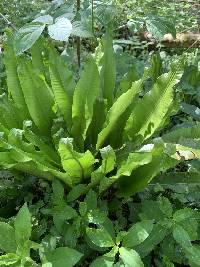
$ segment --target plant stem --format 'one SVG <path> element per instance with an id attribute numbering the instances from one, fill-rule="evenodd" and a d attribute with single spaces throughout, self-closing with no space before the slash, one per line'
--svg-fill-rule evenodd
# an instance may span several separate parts
<path id="1" fill-rule="evenodd" d="M 80 69 L 81 61 L 81 41 L 80 37 L 78 37 L 76 38 L 77 46 L 77 54 L 78 66 Z M 80 0 L 77 0 L 77 14 L 80 10 Z"/>
<path id="2" fill-rule="evenodd" d="M 92 19 L 91 17 L 92 30 L 93 36 L 94 34 L 94 4 L 93 0 L 91 0 L 91 13 Z"/>

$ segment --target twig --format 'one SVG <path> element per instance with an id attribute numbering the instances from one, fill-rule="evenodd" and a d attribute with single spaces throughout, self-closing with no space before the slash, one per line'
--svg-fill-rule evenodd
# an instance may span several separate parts
<path id="1" fill-rule="evenodd" d="M 0 15 L 4 20 L 7 24 L 9 26 L 15 31 L 17 31 L 17 29 L 14 24 L 12 24 L 1 12 Z"/>
<path id="2" fill-rule="evenodd" d="M 196 38 L 198 39 L 196 40 L 192 43 L 192 45 L 187 48 L 186 52 L 193 47 L 196 43 L 200 42 L 200 38 Z"/>

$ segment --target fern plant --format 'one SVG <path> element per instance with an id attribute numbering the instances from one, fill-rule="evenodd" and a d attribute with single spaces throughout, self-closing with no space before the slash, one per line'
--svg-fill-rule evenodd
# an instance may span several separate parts
<path id="1" fill-rule="evenodd" d="M 4 62 L 6 67 L 8 92 L 0 96 L 0 126 L 1 132 L 0 147 L 0 165 L 5 169 L 13 169 L 27 173 L 50 180 L 57 178 L 63 181 L 69 188 L 79 184 L 86 184 L 88 188 L 98 185 L 101 193 L 115 182 L 119 195 L 131 195 L 146 186 L 158 173 L 174 166 L 184 159 L 199 158 L 199 150 L 195 148 L 200 136 L 200 126 L 177 130 L 168 134 L 163 137 L 159 137 L 159 132 L 166 124 L 174 111 L 174 99 L 173 88 L 179 81 L 181 77 L 181 71 L 180 64 L 171 67 L 169 72 L 162 75 L 155 80 L 151 90 L 142 97 L 140 97 L 144 82 L 152 73 L 152 68 L 146 69 L 142 78 L 132 82 L 127 75 L 127 83 L 131 85 L 116 90 L 116 67 L 111 35 L 108 31 L 94 54 L 90 56 L 77 82 L 67 66 L 52 46 L 41 39 L 31 48 L 31 53 L 17 58 L 14 51 L 11 36 L 5 48 Z M 189 138 L 196 138 L 192 143 Z M 126 82 L 125 77 L 122 82 Z"/>

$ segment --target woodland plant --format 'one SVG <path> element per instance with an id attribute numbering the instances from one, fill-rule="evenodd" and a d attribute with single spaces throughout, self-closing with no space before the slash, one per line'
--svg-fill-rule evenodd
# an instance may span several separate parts
<path id="1" fill-rule="evenodd" d="M 24 179 L 29 179 L 28 185 L 23 184 L 20 190 L 30 191 L 36 181 L 32 176 L 38 177 L 43 185 L 43 193 L 37 183 L 37 193 L 25 197 L 26 202 L 16 216 L 9 219 L 1 218 L 0 227 L 0 266 L 31 267 L 31 266 L 54 267 L 89 266 L 135 267 L 150 266 L 151 262 L 150 252 L 157 253 L 156 266 L 174 266 L 173 262 L 180 264 L 188 264 L 195 267 L 200 265 L 200 255 L 198 245 L 191 243 L 200 239 L 197 233 L 199 213 L 182 205 L 177 209 L 170 200 L 160 194 L 156 200 L 144 200 L 135 206 L 130 196 L 146 187 L 156 175 L 162 173 L 162 183 L 166 183 L 171 179 L 173 183 L 184 179 L 182 174 L 165 173 L 168 169 L 172 170 L 176 165 L 183 164 L 185 160 L 199 159 L 200 155 L 198 147 L 200 135 L 200 125 L 194 122 L 192 127 L 179 127 L 169 131 L 170 117 L 179 111 L 179 100 L 174 90 L 181 79 L 183 60 L 173 64 L 169 72 L 162 74 L 158 56 L 153 56 L 149 67 L 145 69 L 142 77 L 138 78 L 134 66 L 130 70 L 119 82 L 117 78 L 115 56 L 111 34 L 108 30 L 94 54 L 90 55 L 80 74 L 70 72 L 67 64 L 52 45 L 41 38 L 32 47 L 30 51 L 20 56 L 16 56 L 14 39 L 10 33 L 4 52 L 4 61 L 7 78 L 7 88 L 0 98 L 0 164 L 2 169 L 16 173 L 27 174 Z M 197 181 L 198 176 L 193 163 L 193 172 L 189 173 L 193 182 Z M 15 197 L 19 193 L 13 189 L 20 181 L 10 181 Z M 150 77 L 152 82 L 149 90 L 145 87 Z M 130 210 L 124 213 L 124 206 Z M 51 183 L 53 190 L 49 189 Z M 120 196 L 130 197 L 125 199 Z"/>
<path id="2" fill-rule="evenodd" d="M 145 80 L 151 75 L 154 69 L 153 65 L 144 71 L 143 77 L 135 82 L 135 75 L 125 77 L 118 87 L 116 84 L 116 67 L 111 35 L 108 30 L 94 55 L 90 55 L 77 81 L 75 81 L 72 73 L 68 70 L 67 66 L 53 47 L 40 38 L 31 49 L 30 53 L 19 57 L 15 55 L 12 36 L 5 47 L 4 60 L 7 76 L 7 93 L 1 94 L 0 117 L 1 138 L 0 162 L 2 169 L 15 170 L 50 180 L 59 179 L 71 188 L 79 184 L 84 184 L 86 189 L 97 187 L 100 194 L 114 184 L 118 195 L 129 196 L 145 187 L 158 174 L 178 164 L 183 160 L 199 158 L 200 152 L 196 147 L 200 134 L 200 124 L 190 128 L 181 128 L 160 136 L 159 132 L 168 122 L 170 117 L 175 111 L 176 102 L 173 88 L 181 80 L 181 62 L 172 66 L 170 71 L 158 77 L 154 76 L 154 83 L 150 91 L 141 96 Z"/>
<path id="3" fill-rule="evenodd" d="M 142 197 L 142 203 L 134 203 L 132 199 L 123 199 L 122 201 L 116 198 L 111 201 L 100 198 L 93 190 L 89 191 L 84 198 L 80 197 L 83 190 L 83 185 L 76 185 L 66 197 L 63 186 L 57 179 L 52 182 L 53 192 L 49 191 L 48 187 L 44 190 L 45 194 L 41 200 L 33 204 L 31 199 L 28 206 L 25 202 L 15 218 L 11 218 L 9 222 L 4 220 L 0 222 L 0 246 L 1 252 L 6 254 L 0 256 L 0 266 L 30 267 L 36 266 L 41 267 L 60 267 L 83 266 L 100 267 L 98 266 L 127 267 L 138 267 L 151 266 L 152 261 L 157 266 L 163 266 L 167 267 L 175 266 L 173 263 L 183 266 L 199 266 L 200 262 L 200 251 L 197 242 L 200 238 L 198 232 L 199 222 L 199 211 L 183 206 L 178 208 L 170 200 L 159 193 L 158 197 L 154 200 Z M 129 209 L 124 213 L 125 205 Z M 161 185 L 159 190 L 162 190 Z"/>

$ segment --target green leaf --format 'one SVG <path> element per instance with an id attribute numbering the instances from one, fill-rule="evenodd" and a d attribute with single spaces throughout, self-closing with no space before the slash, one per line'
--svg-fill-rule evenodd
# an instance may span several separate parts
<path id="1" fill-rule="evenodd" d="M 160 201 L 156 201 L 148 199 L 149 200 L 143 200 L 142 203 L 141 207 L 140 218 L 143 220 L 155 220 L 157 222 L 164 220 L 166 217 L 164 213 L 162 212 L 161 208 L 162 208 L 159 202 Z"/>
<path id="2" fill-rule="evenodd" d="M 90 147 L 92 146 L 94 149 L 96 146 L 96 144 L 99 132 L 102 130 L 103 125 L 105 121 L 106 115 L 106 105 L 105 101 L 101 98 L 97 98 L 94 104 L 93 118 L 91 123 L 88 129 L 87 136 L 86 140 L 85 141 L 86 144 L 91 144 Z"/>
<path id="3" fill-rule="evenodd" d="M 186 127 L 188 128 L 182 127 L 168 133 L 163 135 L 162 138 L 165 142 L 174 143 L 179 143 L 179 140 L 182 138 L 190 139 L 188 138 L 195 139 L 199 139 L 200 137 L 200 123 L 196 123 L 198 124 L 193 127 Z"/>
<path id="4" fill-rule="evenodd" d="M 62 183 L 58 180 L 54 180 L 52 183 L 53 194 L 52 195 L 52 201 L 53 205 L 58 205 L 62 204 L 64 197 L 64 188 Z"/>
<path id="5" fill-rule="evenodd" d="M 44 39 L 43 38 L 39 38 L 31 48 L 31 52 L 32 60 L 33 67 L 37 73 L 42 75 L 47 79 L 45 80 L 49 80 L 49 76 L 48 69 L 45 63 L 46 59 L 46 43 Z"/>
<path id="6" fill-rule="evenodd" d="M 83 254 L 79 252 L 76 250 L 66 247 L 59 247 L 52 251 L 52 252 L 45 254 L 47 260 L 51 263 L 52 263 L 52 267 L 72 267 L 76 265 L 79 261 L 83 255 Z"/>
<path id="7" fill-rule="evenodd" d="M 134 153 L 130 153 L 127 160 L 122 162 L 117 171 L 116 177 L 126 176 L 130 176 L 133 170 L 139 167 L 140 166 L 145 165 L 151 162 L 152 160 L 152 154 L 149 152 L 136 152 Z"/>
<path id="8" fill-rule="evenodd" d="M 157 79 L 162 73 L 162 61 L 159 53 L 155 54 L 154 53 L 151 57 L 151 66 L 149 71 L 150 73 L 150 75 L 154 83 L 155 83 Z"/>
<path id="9" fill-rule="evenodd" d="M 141 143 L 146 139 L 153 135 L 156 130 L 158 129 L 169 110 L 173 101 L 173 88 L 175 84 L 177 84 L 181 76 L 178 69 L 172 68 L 170 72 L 162 75 L 158 78 L 151 91 L 145 94 L 143 98 L 139 100 L 133 111 L 132 115 L 127 122 L 126 129 L 126 133 L 129 139 Z"/>
<path id="10" fill-rule="evenodd" d="M 101 156 L 103 160 L 102 159 L 102 164 L 100 168 L 103 173 L 106 174 L 110 172 L 114 169 L 116 161 L 116 156 L 114 151 L 111 146 L 108 145 L 108 146 L 101 149 L 100 150 Z"/>
<path id="11" fill-rule="evenodd" d="M 80 184 L 78 185 L 77 185 L 74 187 L 72 189 L 68 194 L 67 196 L 67 200 L 68 202 L 72 202 L 78 199 L 79 197 L 85 193 L 86 193 L 86 185 Z"/>
<path id="12" fill-rule="evenodd" d="M 123 241 L 123 245 L 124 247 L 133 248 L 133 247 L 138 245 L 144 241 L 149 235 L 151 232 L 153 228 L 153 220 L 145 220 L 135 224 L 130 228 L 125 236 L 124 235 Z"/>
<path id="13" fill-rule="evenodd" d="M 102 192 L 109 188 L 113 183 L 117 181 L 121 178 L 123 179 L 123 177 L 130 176 L 133 171 L 139 167 L 147 164 L 151 162 L 152 158 L 152 157 L 151 153 L 147 152 L 146 153 L 142 152 L 136 152 L 134 153 L 130 153 L 127 160 L 122 162 L 118 168 L 116 175 L 109 177 L 110 178 L 104 177 L 100 182 L 100 192 Z"/>
<path id="14" fill-rule="evenodd" d="M 173 214 L 173 220 L 177 223 L 184 221 L 184 220 L 195 219 L 195 211 L 189 208 L 186 208 L 178 210 Z"/>
<path id="15" fill-rule="evenodd" d="M 88 24 L 87 21 L 83 20 L 81 21 L 74 21 L 73 24 L 72 34 L 79 37 L 84 38 L 90 38 L 94 37 L 94 35 L 91 28 L 91 24 Z"/>
<path id="16" fill-rule="evenodd" d="M 144 242 L 143 242 L 134 249 L 141 255 L 142 259 L 143 258 L 149 254 L 156 246 L 157 245 L 169 234 L 171 233 L 171 230 L 167 224 L 162 225 L 162 223 L 156 223 L 153 228 L 148 238 L 145 239 Z"/>
<path id="17" fill-rule="evenodd" d="M 64 203 L 59 204 L 61 205 L 56 206 L 52 209 L 51 214 L 52 214 L 54 223 L 57 229 L 61 234 L 62 232 L 64 227 L 66 223 L 66 221 L 73 219 L 77 217 L 77 213 L 76 212 L 73 208 L 69 206 Z"/>
<path id="18" fill-rule="evenodd" d="M 87 209 L 88 211 L 97 209 L 97 194 L 92 190 L 90 190 L 87 194 L 84 201 L 86 203 L 87 207 Z"/>
<path id="19" fill-rule="evenodd" d="M 32 227 L 31 220 L 31 215 L 28 209 L 27 204 L 24 204 L 22 208 L 19 211 L 16 217 L 14 225 L 15 227 L 15 239 L 18 246 L 23 247 L 25 242 L 27 242 L 31 236 L 31 231 Z"/>
<path id="20" fill-rule="evenodd" d="M 53 267 L 52 264 L 53 263 L 48 262 L 43 264 L 42 263 L 42 267 Z"/>
<path id="21" fill-rule="evenodd" d="M 125 267 L 144 267 L 144 265 L 139 255 L 135 250 L 126 248 L 125 247 L 121 247 L 120 249 L 119 247 L 120 257 L 124 263 Z"/>
<path id="22" fill-rule="evenodd" d="M 42 33 L 45 28 L 45 24 L 41 23 L 31 23 L 27 25 L 26 25 L 18 30 L 18 31 L 15 38 L 15 50 L 17 55 L 19 55 L 23 53 L 23 52 L 27 50 L 38 40 Z"/>
<path id="23" fill-rule="evenodd" d="M 113 247 L 115 244 L 112 238 L 108 232 L 103 228 L 102 229 L 86 228 L 86 233 L 88 238 L 89 238 L 92 243 L 99 247 Z"/>
<path id="24" fill-rule="evenodd" d="M 114 127 L 118 122 L 118 120 L 126 110 L 133 102 L 133 100 L 137 94 L 138 94 L 141 89 L 142 85 L 142 80 L 140 80 L 138 81 L 133 83 L 132 87 L 126 92 L 119 97 L 110 109 L 107 114 L 105 123 L 103 127 L 103 130 L 99 133 L 96 148 L 97 150 L 102 146 L 109 134 L 113 129 Z"/>
<path id="25" fill-rule="evenodd" d="M 0 95 L 0 107 L 1 115 L 0 122 L 4 128 L 3 130 L 6 135 L 6 130 L 5 128 L 9 129 L 16 128 L 22 128 L 22 123 L 23 119 L 21 115 L 22 110 L 20 111 L 17 107 L 13 105 L 13 102 L 9 100 L 7 96 L 5 94 L 1 94 L 3 95 Z"/>
<path id="26" fill-rule="evenodd" d="M 108 30 L 107 31 L 104 38 L 102 42 L 103 52 L 104 53 L 100 63 L 102 67 L 100 72 L 101 86 L 103 94 L 103 98 L 107 100 L 107 103 L 108 109 L 112 106 L 113 102 L 114 91 L 116 78 L 116 65 L 114 51 L 113 46 L 113 42 L 111 32 L 112 31 Z"/>
<path id="27" fill-rule="evenodd" d="M 53 22 L 53 17 L 49 15 L 42 15 L 44 16 L 40 16 L 34 19 L 32 22 L 36 22 L 46 24 L 52 24 Z"/>
<path id="28" fill-rule="evenodd" d="M 32 125 L 32 121 L 29 120 L 28 122 L 27 120 L 23 122 L 23 132 L 24 136 L 30 143 L 36 147 L 38 147 L 40 151 L 44 154 L 46 159 L 52 163 L 60 164 L 60 159 L 54 148 L 52 144 L 47 144 L 39 135 L 34 133 L 34 126 Z"/>
<path id="29" fill-rule="evenodd" d="M 164 197 L 160 197 L 158 201 L 160 210 L 169 218 L 172 216 L 173 210 L 172 204 L 170 202 L 168 198 Z"/>
<path id="30" fill-rule="evenodd" d="M 52 109 L 54 102 L 52 93 L 50 89 L 45 81 L 44 77 L 38 75 L 34 71 L 31 62 L 27 62 L 23 59 L 20 63 L 18 72 L 19 74 L 20 81 L 27 106 L 30 114 L 35 124 L 38 128 L 41 133 L 45 136 L 49 134 L 52 124 L 52 120 L 54 116 Z"/>
<path id="31" fill-rule="evenodd" d="M 72 75 L 68 69 L 67 65 L 65 63 L 62 59 L 57 53 L 55 49 L 51 46 L 49 54 L 50 67 L 49 65 L 50 71 L 50 75 L 52 88 L 55 99 L 55 101 L 64 119 L 68 129 L 72 128 L 71 127 L 72 121 L 72 103 L 73 93 L 75 85 Z"/>
<path id="32" fill-rule="evenodd" d="M 199 248 L 192 245 L 190 237 L 188 233 L 184 229 L 184 228 L 179 225 L 175 225 L 174 229 L 173 230 L 173 236 L 177 243 L 183 248 L 186 255 L 191 262 L 193 262 L 198 265 L 200 264 L 200 252 Z"/>
<path id="33" fill-rule="evenodd" d="M 195 120 L 200 121 L 200 110 L 197 106 L 185 103 L 184 101 L 183 103 L 181 103 L 180 107 L 183 112 L 187 114 L 192 116 Z"/>
<path id="34" fill-rule="evenodd" d="M 196 267 L 200 265 L 200 249 L 199 245 L 195 245 L 191 248 L 188 248 L 188 251 L 185 251 L 185 254 L 189 262 L 189 265 Z"/>
<path id="35" fill-rule="evenodd" d="M 28 111 L 23 94 L 18 75 L 17 68 L 18 65 L 17 58 L 14 51 L 13 44 L 13 38 L 12 36 L 8 36 L 8 43 L 5 45 L 4 49 L 4 63 L 6 68 L 7 80 L 8 92 L 11 94 L 12 98 L 16 105 L 23 113 L 24 118 L 29 118 L 29 114 Z"/>
<path id="36" fill-rule="evenodd" d="M 168 172 L 168 173 L 157 176 L 153 181 L 154 184 L 158 183 L 161 185 L 168 185 L 185 184 L 199 184 L 200 178 L 199 173 L 195 172 Z"/>
<path id="37" fill-rule="evenodd" d="M 113 260 L 105 257 L 98 257 L 91 263 L 90 267 L 101 267 L 99 266 L 104 267 L 113 267 L 113 262 L 114 264 Z"/>
<path id="38" fill-rule="evenodd" d="M 129 70 L 127 74 L 123 77 L 120 83 L 120 94 L 121 92 L 123 93 L 130 89 L 132 85 L 132 83 L 138 80 L 139 80 L 139 76 L 138 71 L 136 65 L 132 65 Z"/>
<path id="39" fill-rule="evenodd" d="M 191 244 L 190 238 L 188 234 L 184 229 L 184 228 L 179 225 L 175 225 L 174 229 L 173 230 L 173 236 L 177 243 L 181 245 L 184 249 L 189 250 L 192 246 L 192 242 Z"/>
<path id="40" fill-rule="evenodd" d="M 171 33 L 174 38 L 176 38 L 176 30 L 174 24 L 170 21 L 164 18 L 153 15 L 148 15 L 148 17 L 146 21 L 147 30 L 156 38 L 160 40 L 164 37 L 165 34 L 170 33 Z"/>
<path id="41" fill-rule="evenodd" d="M 61 158 L 62 165 L 65 171 L 70 175 L 72 179 L 74 184 L 81 181 L 82 179 L 87 178 L 89 177 L 92 171 L 92 167 L 95 162 L 95 160 L 93 156 L 89 150 L 84 153 L 80 153 L 76 152 L 73 148 L 73 139 L 69 138 L 62 138 L 60 141 L 58 150 Z"/>
<path id="42" fill-rule="evenodd" d="M 93 114 L 94 104 L 96 99 L 99 94 L 100 85 L 99 74 L 97 66 L 92 56 L 86 64 L 79 81 L 75 89 L 73 98 L 72 115 L 73 126 L 71 131 L 75 139 L 75 142 L 78 141 L 77 143 L 82 145 L 83 140 L 86 138 L 86 133 L 89 126 L 92 120 Z"/>
<path id="43" fill-rule="evenodd" d="M 3 267 L 11 265 L 13 266 L 13 264 L 16 264 L 20 259 L 18 255 L 12 253 L 8 253 L 8 254 L 0 256 L 0 266 L 4 266 Z"/>
<path id="44" fill-rule="evenodd" d="M 48 32 L 51 38 L 55 40 L 62 41 L 68 41 L 68 39 L 72 31 L 72 25 L 69 19 L 63 17 L 59 17 L 54 24 L 48 26 Z"/>
<path id="45" fill-rule="evenodd" d="M 159 144 L 154 145 L 152 149 L 151 148 L 152 161 L 149 163 L 142 166 L 140 166 L 132 172 L 131 176 L 128 178 L 125 176 L 121 177 L 119 181 L 119 195 L 122 196 L 130 196 L 135 193 L 145 188 L 152 179 L 162 171 L 165 171 L 170 168 L 176 165 L 177 164 L 177 160 L 171 158 L 166 154 L 165 153 L 165 148 L 161 142 L 161 144 L 157 143 Z M 142 151 L 146 151 L 144 150 L 139 150 Z M 149 145 L 144 145 L 147 146 Z"/>
<path id="46" fill-rule="evenodd" d="M 2 222 L 0 222 L 0 249 L 6 252 L 15 252 L 16 250 L 15 233 L 14 228 L 9 225 L 9 224 Z"/>
<path id="47" fill-rule="evenodd" d="M 104 223 L 106 219 L 106 215 L 105 212 L 100 211 L 96 209 L 97 210 L 92 210 L 87 213 L 87 221 L 90 223 L 97 224 L 95 225 L 100 225 Z"/>

